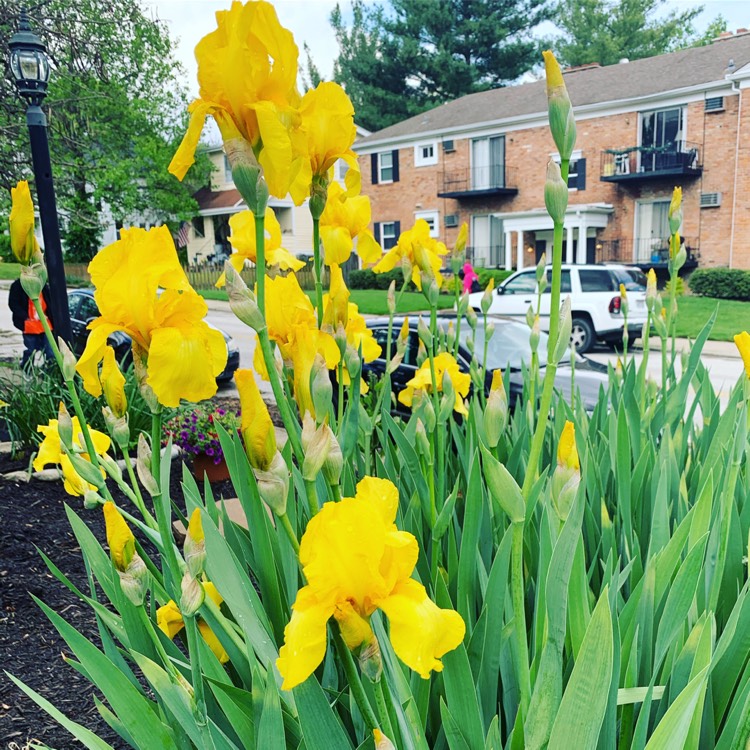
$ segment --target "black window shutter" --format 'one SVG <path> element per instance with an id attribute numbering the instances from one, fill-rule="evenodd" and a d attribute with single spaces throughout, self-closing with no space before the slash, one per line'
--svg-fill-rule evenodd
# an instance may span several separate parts
<path id="1" fill-rule="evenodd" d="M 577 182 L 577 189 L 580 191 L 585 190 L 586 186 L 586 158 L 579 158 L 577 161 L 577 171 L 578 175 Z"/>
<path id="2" fill-rule="evenodd" d="M 379 222 L 375 222 L 374 225 L 374 236 L 377 242 L 381 244 L 382 244 L 381 229 L 381 223 Z"/>
<path id="3" fill-rule="evenodd" d="M 371 153 L 371 181 L 373 185 L 378 183 L 378 153 Z"/>
<path id="4" fill-rule="evenodd" d="M 400 225 L 400 221 L 396 221 L 394 222 L 395 234 L 395 240 L 394 244 L 397 244 L 401 232 Z M 393 162 L 396 163 L 398 162 Z"/>
<path id="5" fill-rule="evenodd" d="M 399 182 L 399 160 L 398 158 L 399 154 L 399 150 L 392 150 L 392 158 L 393 170 L 392 168 L 393 176 L 393 182 Z"/>

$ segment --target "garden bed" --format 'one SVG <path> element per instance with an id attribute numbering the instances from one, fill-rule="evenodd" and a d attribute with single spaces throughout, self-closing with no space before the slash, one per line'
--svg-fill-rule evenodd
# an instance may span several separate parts
<path id="1" fill-rule="evenodd" d="M 65 514 L 66 503 L 82 516 L 98 539 L 105 540 L 103 513 L 84 510 L 82 499 L 66 495 L 60 482 L 41 482 L 18 483 L 0 480 L 0 516 L 4 525 L 0 537 L 0 658 L 4 670 L 20 678 L 71 718 L 89 728 L 117 748 L 123 743 L 99 716 L 93 700 L 94 689 L 87 679 L 63 662 L 63 654 L 69 655 L 66 645 L 32 599 L 32 595 L 41 599 L 67 620 L 83 635 L 98 644 L 97 626 L 91 609 L 52 576 L 37 551 L 37 547 L 49 556 L 62 571 L 85 592 L 88 588 L 82 556 Z M 75 745 L 72 737 L 3 676 L 0 680 L 0 747 L 21 749 L 32 739 L 55 748 L 68 748 Z M 174 460 L 170 485 L 173 497 L 180 497 L 181 460 Z M 215 496 L 232 497 L 234 493 L 230 482 L 214 484 Z M 3 457 L 0 461 L 0 473 L 19 468 Z M 115 493 L 115 500 L 126 508 L 127 501 Z"/>

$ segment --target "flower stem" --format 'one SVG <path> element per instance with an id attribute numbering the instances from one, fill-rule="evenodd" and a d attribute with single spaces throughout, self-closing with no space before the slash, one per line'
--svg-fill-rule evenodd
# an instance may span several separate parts
<path id="1" fill-rule="evenodd" d="M 292 527 L 287 513 L 286 512 L 278 517 L 282 526 L 287 535 L 291 544 L 294 549 L 296 554 L 299 555 L 299 543 L 295 532 Z"/>
<path id="2" fill-rule="evenodd" d="M 378 716 L 384 732 L 389 738 L 393 738 L 394 734 L 389 715 L 385 696 L 383 686 L 384 677 L 382 675 L 379 680 L 372 682 Z"/>
<path id="3" fill-rule="evenodd" d="M 265 213 L 254 215 L 255 225 L 256 255 L 256 272 L 257 304 L 265 320 L 265 277 L 266 273 L 265 252 Z"/>
<path id="4" fill-rule="evenodd" d="M 128 449 L 124 448 L 122 451 L 126 468 L 132 489 L 133 494 L 135 498 L 135 505 L 141 513 L 145 521 L 153 528 L 157 528 L 157 523 L 146 507 L 133 467 L 131 458 Z"/>
<path id="5" fill-rule="evenodd" d="M 320 247 L 319 218 L 313 215 L 312 219 L 313 225 L 313 243 L 316 304 L 318 323 L 319 329 L 322 325 L 323 317 L 323 303 L 322 270 Z"/>
<path id="6" fill-rule="evenodd" d="M 151 442 L 152 455 L 151 466 L 152 474 L 157 485 L 161 489 L 161 482 L 160 478 L 161 470 L 161 446 L 162 424 L 162 414 L 160 410 L 157 412 L 152 412 Z"/>
<path id="7" fill-rule="evenodd" d="M 342 638 L 338 624 L 332 622 L 333 639 L 337 653 L 342 664 L 353 697 L 361 713 L 366 726 L 370 734 L 375 729 L 379 728 L 377 719 L 365 692 L 352 655 Z"/>
<path id="8" fill-rule="evenodd" d="M 200 650 L 199 635 L 197 623 L 195 615 L 183 618 L 187 635 L 190 664 L 195 701 L 199 718 L 205 722 L 205 714 L 206 710 L 200 656 Z"/>

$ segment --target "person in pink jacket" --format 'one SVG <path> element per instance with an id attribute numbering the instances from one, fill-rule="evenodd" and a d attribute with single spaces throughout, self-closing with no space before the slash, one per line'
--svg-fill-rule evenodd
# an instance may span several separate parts
<path id="1" fill-rule="evenodd" d="M 469 262 L 466 262 L 463 267 L 462 271 L 463 283 L 463 294 L 471 293 L 475 282 L 478 282 L 479 278 L 472 266 Z"/>

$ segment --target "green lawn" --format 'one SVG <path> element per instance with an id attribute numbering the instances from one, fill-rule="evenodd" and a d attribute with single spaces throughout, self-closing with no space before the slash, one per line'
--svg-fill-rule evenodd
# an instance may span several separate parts
<path id="1" fill-rule="evenodd" d="M 20 276 L 20 263 L 0 262 L 0 280 L 14 280 Z"/>
<path id="2" fill-rule="evenodd" d="M 388 314 L 387 303 L 387 294 L 385 290 L 351 290 L 350 301 L 358 305 L 360 313 L 365 314 L 384 315 Z M 426 310 L 428 306 L 424 296 L 417 292 L 405 292 L 401 298 L 397 312 L 404 313 Z M 228 300 L 226 292 L 222 290 L 202 290 L 198 292 L 206 299 L 215 300 Z M 453 304 L 453 299 L 446 295 L 441 295 L 439 303 L 440 308 L 450 308 Z M 306 293 L 313 299 L 314 295 L 313 291 L 308 290 Z"/>
<path id="3" fill-rule="evenodd" d="M 732 341 L 734 335 L 744 330 L 750 330 L 750 303 L 693 296 L 683 296 L 678 299 L 677 330 L 677 336 L 695 338 L 718 305 L 718 314 L 709 339 L 723 341 Z M 664 305 L 669 303 L 664 297 Z"/>

